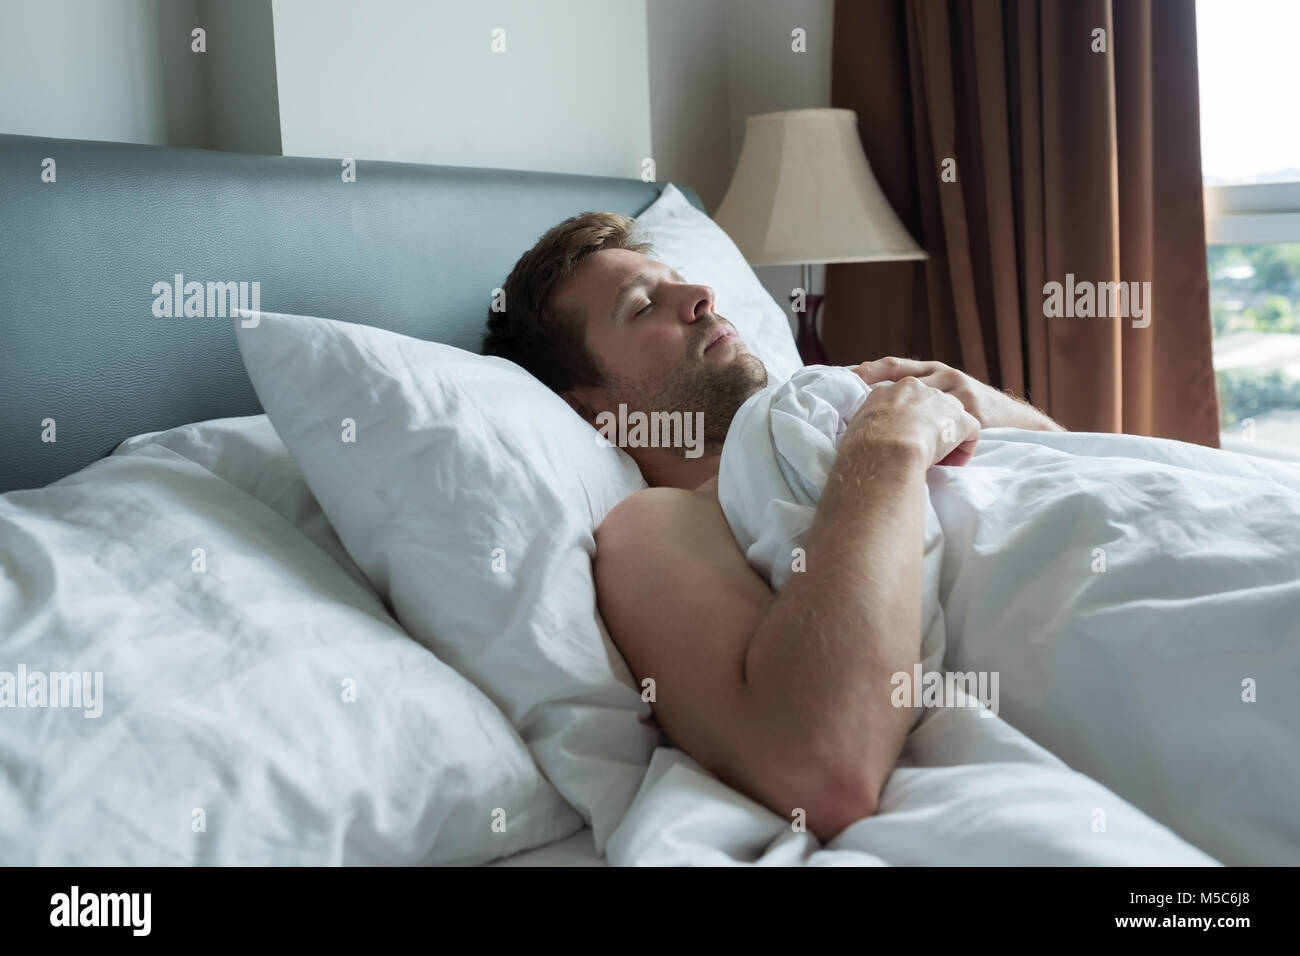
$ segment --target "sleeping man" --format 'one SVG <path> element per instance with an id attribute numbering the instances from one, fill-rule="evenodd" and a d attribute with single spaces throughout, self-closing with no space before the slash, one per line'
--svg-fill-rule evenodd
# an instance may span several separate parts
<path id="1" fill-rule="evenodd" d="M 1294 488 L 1210 449 L 1231 477 L 1156 458 L 1195 457 L 1194 446 L 1115 435 L 1116 447 L 1099 452 L 1034 408 L 940 363 L 885 358 L 848 369 L 807 370 L 790 383 L 767 388 L 767 371 L 718 311 L 710 287 L 686 282 L 635 239 L 633 221 L 610 213 L 585 213 L 552 228 L 517 264 L 504 286 L 507 311 L 491 315 L 483 349 L 526 367 L 597 428 L 620 410 L 702 413 L 703 455 L 671 447 L 627 447 L 649 486 L 613 508 L 596 533 L 595 578 L 601 618 L 638 681 L 654 678 L 654 715 L 671 741 L 727 783 L 789 819 L 791 808 L 803 808 L 809 829 L 824 841 L 872 813 L 919 714 L 897 702 L 897 675 L 938 659 L 925 644 L 948 616 L 949 652 L 958 633 L 963 662 L 1014 677 L 1026 732 L 1059 754 L 1091 727 L 1070 761 L 1103 779 L 1115 757 L 1101 745 L 1179 693 L 1212 694 L 1230 716 L 1213 718 L 1216 730 L 1253 711 L 1231 710 L 1260 661 L 1243 657 L 1227 671 L 1186 671 L 1172 638 L 1187 625 L 1159 626 L 1185 602 L 1185 620 L 1211 632 L 1211 617 L 1243 624 L 1242 606 L 1204 600 L 1210 579 L 1252 601 L 1260 633 L 1297 648 L 1295 613 L 1300 601 L 1300 546 L 1283 547 L 1278 522 L 1289 515 L 1300 528 L 1300 472 Z M 1241 551 L 1229 573 L 1202 554 L 1201 542 L 1159 509 L 1201 507 L 1205 534 L 1253 536 L 1269 566 Z M 1116 667 L 1108 640 L 1134 647 L 1134 632 L 1150 638 L 1140 667 Z M 1098 699 L 1096 683 L 1075 704 L 1072 688 L 1086 683 L 1090 666 L 1130 711 Z M 1275 815 L 1296 816 L 1281 797 L 1261 810 L 1261 838 L 1277 838 Z M 744 493 L 779 497 L 749 514 L 750 537 L 738 543 Z M 1209 514 L 1224 493 L 1216 481 L 1253 503 L 1224 517 Z M 1167 709 L 1151 718 L 1177 735 L 1196 732 Z M 1130 786 L 1128 796 L 1150 813 L 1160 797 Z M 1076 442 L 1075 454 L 1036 441 Z M 1262 607 L 1254 582 L 1279 601 Z M 1295 759 L 1280 772 L 1295 787 Z M 1234 736 L 1237 760 L 1251 744 Z M 767 538 L 768 567 L 755 561 Z M 1018 649 L 1006 654 L 1008 635 L 1018 635 Z M 980 441 L 985 428 L 1006 440 Z M 1285 666 L 1300 674 L 1294 649 Z M 1235 791 L 1206 799 L 1239 800 Z"/>

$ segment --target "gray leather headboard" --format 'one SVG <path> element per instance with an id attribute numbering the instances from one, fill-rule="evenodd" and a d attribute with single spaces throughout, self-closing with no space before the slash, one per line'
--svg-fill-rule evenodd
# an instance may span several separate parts
<path id="1" fill-rule="evenodd" d="M 501 284 L 516 260 L 548 227 L 579 211 L 598 209 L 636 216 L 656 198 L 663 186 L 638 180 L 521 171 L 357 161 L 355 182 L 343 182 L 340 160 L 258 156 L 210 151 L 0 135 L 0 491 L 44 485 L 101 457 L 131 435 L 213 418 L 256 414 L 262 411 L 239 358 L 230 318 L 154 317 L 154 285 L 160 282 L 260 282 L 260 310 L 312 315 L 363 323 L 476 351 L 493 289 Z M 44 419 L 54 419 L 56 441 L 42 441 Z M 43 182 L 44 159 L 54 159 L 54 182 Z M 677 184 L 697 207 L 703 208 L 693 189 Z"/>

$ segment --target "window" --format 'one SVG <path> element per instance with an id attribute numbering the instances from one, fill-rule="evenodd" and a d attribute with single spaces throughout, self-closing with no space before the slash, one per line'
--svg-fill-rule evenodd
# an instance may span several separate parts
<path id="1" fill-rule="evenodd" d="M 1205 191 L 1215 369 L 1219 392 L 1223 446 L 1262 453 L 1300 454 L 1300 126 L 1288 104 L 1294 85 L 1295 42 L 1300 33 L 1300 4 L 1292 0 L 1197 0 L 1203 178 Z"/>

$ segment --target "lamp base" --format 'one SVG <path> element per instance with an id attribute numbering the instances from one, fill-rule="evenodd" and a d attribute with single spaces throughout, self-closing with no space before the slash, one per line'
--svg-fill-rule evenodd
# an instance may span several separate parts
<path id="1" fill-rule="evenodd" d="M 795 312 L 798 317 L 798 329 L 796 337 L 796 344 L 800 355 L 805 365 L 830 365 L 829 361 L 816 331 L 816 315 L 824 296 L 805 293 L 805 310 Z"/>

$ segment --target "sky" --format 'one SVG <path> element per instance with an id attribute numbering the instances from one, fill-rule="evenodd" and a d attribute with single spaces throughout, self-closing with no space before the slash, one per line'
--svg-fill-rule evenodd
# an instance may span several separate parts
<path id="1" fill-rule="evenodd" d="M 1226 181 L 1252 182 L 1258 177 L 1300 179 L 1300 0 L 1196 0 L 1203 174 L 1207 184 Z M 1268 173 L 1291 169 L 1296 174 L 1285 177 L 1268 177 Z"/>

